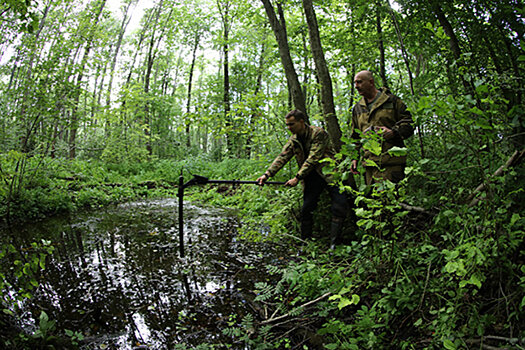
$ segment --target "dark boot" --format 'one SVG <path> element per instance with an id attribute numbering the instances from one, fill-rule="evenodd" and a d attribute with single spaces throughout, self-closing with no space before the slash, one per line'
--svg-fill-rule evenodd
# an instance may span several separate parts
<path id="1" fill-rule="evenodd" d="M 340 244 L 341 233 L 342 231 L 344 221 L 342 220 L 336 220 L 332 219 L 331 225 L 330 236 L 330 248 L 331 250 L 335 249 L 336 245 Z"/>
<path id="2" fill-rule="evenodd" d="M 310 238 L 312 237 L 313 227 L 313 221 L 305 220 L 307 221 L 302 220 L 304 221 L 301 221 L 301 239 L 305 240 Z"/>

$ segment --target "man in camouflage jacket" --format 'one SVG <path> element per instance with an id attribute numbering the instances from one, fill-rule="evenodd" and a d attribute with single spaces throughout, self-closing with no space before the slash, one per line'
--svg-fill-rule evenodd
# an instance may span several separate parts
<path id="1" fill-rule="evenodd" d="M 331 198 L 332 221 L 331 230 L 331 248 L 334 248 L 339 241 L 343 223 L 350 208 L 350 204 L 347 195 L 340 192 L 338 187 L 331 184 L 332 178 L 324 174 L 321 160 L 325 158 L 333 158 L 335 153 L 328 135 L 322 128 L 306 124 L 304 113 L 298 110 L 292 110 L 285 117 L 287 127 L 292 134 L 284 146 L 281 152 L 262 176 L 256 180 L 261 185 L 276 173 L 295 156 L 299 169 L 295 176 L 286 182 L 285 186 L 295 187 L 301 180 L 304 184 L 303 195 L 303 205 L 301 211 L 301 237 L 305 239 L 311 237 L 313 226 L 313 212 L 316 208 L 322 191 L 326 188 Z"/>
<path id="2" fill-rule="evenodd" d="M 363 164 L 365 168 L 365 180 L 367 185 L 387 179 L 395 183 L 403 180 L 406 163 L 406 156 L 397 156 L 387 153 L 393 146 L 405 147 L 403 140 L 413 135 L 413 122 L 412 117 L 404 102 L 385 88 L 380 90 L 376 89 L 371 71 L 362 71 L 357 73 L 354 79 L 355 86 L 362 98 L 352 109 L 352 139 L 360 140 L 362 138 L 356 130 L 360 130 L 364 134 L 374 132 L 380 134 L 381 150 L 375 154 L 369 149 L 363 148 Z M 357 174 L 357 160 L 352 160 L 351 171 Z"/>

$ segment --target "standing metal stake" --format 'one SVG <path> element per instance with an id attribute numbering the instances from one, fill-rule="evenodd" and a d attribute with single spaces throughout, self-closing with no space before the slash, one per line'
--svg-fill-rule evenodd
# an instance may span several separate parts
<path id="1" fill-rule="evenodd" d="M 181 174 L 179 178 L 178 193 L 179 203 L 178 207 L 179 225 L 179 240 L 180 258 L 184 257 L 184 242 L 183 221 L 183 204 L 184 186 L 184 182 L 182 173 L 181 169 Z"/>

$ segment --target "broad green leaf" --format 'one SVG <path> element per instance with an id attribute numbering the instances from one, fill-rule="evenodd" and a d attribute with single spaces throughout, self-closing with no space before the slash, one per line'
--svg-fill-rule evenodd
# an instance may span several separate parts
<path id="1" fill-rule="evenodd" d="M 381 154 L 381 144 L 376 140 L 368 140 L 363 146 L 364 149 L 368 150 L 373 154 L 377 156 Z"/>
<path id="2" fill-rule="evenodd" d="M 449 339 L 445 339 L 443 342 L 444 347 L 449 350 L 456 350 L 457 348 L 455 344 L 450 340 Z"/>
<path id="3" fill-rule="evenodd" d="M 353 304 L 352 301 L 347 298 L 344 297 L 343 296 L 338 304 L 339 311 L 345 307 Z"/>
<path id="4" fill-rule="evenodd" d="M 365 166 L 374 167 L 379 168 L 379 167 L 373 160 L 367 159 L 365 161 Z"/>
<path id="5" fill-rule="evenodd" d="M 477 107 L 472 107 L 470 110 L 470 112 L 474 113 L 478 115 L 482 115 L 485 113 L 482 111 Z"/>
<path id="6" fill-rule="evenodd" d="M 450 273 L 454 273 L 458 275 L 459 276 L 463 276 L 467 273 L 466 272 L 463 261 L 459 260 L 460 261 L 450 261 L 446 264 L 444 268 L 446 272 Z"/>
<path id="7" fill-rule="evenodd" d="M 511 228 L 521 217 L 520 216 L 518 213 L 514 213 L 511 218 L 510 223 Z"/>
<path id="8" fill-rule="evenodd" d="M 488 93 L 489 89 L 487 85 L 486 84 L 482 84 L 476 87 L 476 92 L 481 93 Z"/>
<path id="9" fill-rule="evenodd" d="M 407 153 L 407 148 L 405 148 L 394 146 L 388 152 L 389 155 L 398 157 L 401 156 L 405 156 Z"/>
<path id="10" fill-rule="evenodd" d="M 477 274 L 473 274 L 467 282 L 468 283 L 476 286 L 480 289 L 482 284 L 481 281 L 476 275 Z"/>

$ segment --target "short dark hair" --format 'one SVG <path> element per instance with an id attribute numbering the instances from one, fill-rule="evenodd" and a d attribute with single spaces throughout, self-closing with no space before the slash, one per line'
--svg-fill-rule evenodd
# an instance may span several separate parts
<path id="1" fill-rule="evenodd" d="M 294 116 L 295 120 L 305 120 L 306 122 L 306 115 L 300 110 L 294 109 L 296 110 L 292 110 L 284 117 L 287 119 Z"/>

